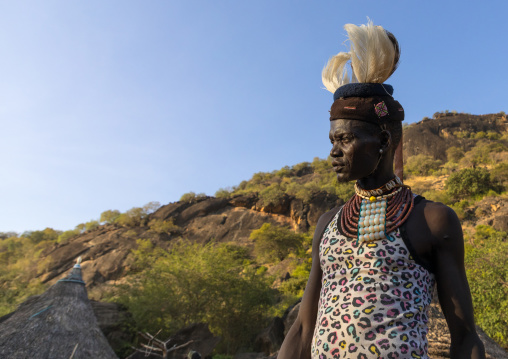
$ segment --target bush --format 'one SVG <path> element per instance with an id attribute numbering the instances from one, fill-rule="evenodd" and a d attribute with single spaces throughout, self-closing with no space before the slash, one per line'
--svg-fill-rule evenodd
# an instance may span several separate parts
<path id="1" fill-rule="evenodd" d="M 142 226 L 146 225 L 146 220 L 148 215 L 156 211 L 160 206 L 160 202 L 150 202 L 142 207 L 135 207 L 118 216 L 115 221 L 115 223 L 125 227 L 131 227 Z"/>
<path id="2" fill-rule="evenodd" d="M 98 227 L 99 226 L 99 222 L 96 220 L 92 220 L 90 221 L 85 223 L 85 230 L 88 231 L 92 230 Z"/>
<path id="3" fill-rule="evenodd" d="M 173 223 L 173 219 L 170 219 L 165 221 L 161 219 L 154 219 L 150 221 L 148 225 L 151 231 L 155 233 L 162 234 L 170 234 L 179 233 L 181 230 L 181 228 Z"/>
<path id="4" fill-rule="evenodd" d="M 278 183 L 272 183 L 271 185 L 261 191 L 259 194 L 260 201 L 262 206 L 273 205 L 281 202 L 284 197 L 284 191 L 283 191 Z"/>
<path id="5" fill-rule="evenodd" d="M 249 346 L 253 335 L 263 329 L 267 322 L 266 313 L 268 308 L 274 301 L 274 293 L 263 275 L 256 275 L 255 271 L 243 265 L 244 261 L 248 259 L 245 249 L 231 245 L 210 243 L 205 246 L 182 241 L 168 251 L 156 248 L 148 241 L 138 240 L 139 249 L 134 252 L 136 263 L 141 262 L 140 268 L 146 269 L 130 280 L 128 284 L 119 287 L 117 300 L 126 305 L 142 331 L 157 332 L 162 329 L 160 336 L 165 337 L 190 324 L 200 322 L 207 323 L 214 334 L 222 337 L 230 352 L 234 352 L 241 346 Z"/>
<path id="6" fill-rule="evenodd" d="M 479 195 L 486 193 L 492 188 L 492 185 L 489 172 L 485 169 L 479 168 L 478 169 L 472 168 L 468 168 L 454 173 L 450 175 L 445 184 L 446 192 L 455 200 L 464 199 L 468 197 Z"/>
<path id="7" fill-rule="evenodd" d="M 507 233 L 498 231 L 489 226 L 479 225 L 476 229 L 472 244 L 465 243 L 465 265 L 472 295 L 476 323 L 493 339 L 503 347 L 508 348 L 508 271 L 506 265 L 508 258 L 508 242 L 506 241 Z"/>
<path id="8" fill-rule="evenodd" d="M 283 282 L 279 288 L 279 290 L 285 294 L 289 294 L 298 297 L 302 297 L 310 274 L 312 260 L 308 260 L 297 266 L 294 271 L 291 272 L 289 279 Z"/>
<path id="9" fill-rule="evenodd" d="M 312 173 L 313 171 L 311 164 L 308 162 L 303 162 L 298 164 L 297 164 L 292 167 L 293 170 L 297 176 L 302 176 L 306 174 Z"/>
<path id="10" fill-rule="evenodd" d="M 291 182 L 286 188 L 286 194 L 287 194 L 301 200 L 306 203 L 308 203 L 312 197 L 313 193 L 311 189 L 303 185 L 296 182 Z"/>
<path id="11" fill-rule="evenodd" d="M 121 214 L 120 211 L 116 210 L 108 210 L 103 212 L 102 212 L 100 216 L 100 222 L 103 223 L 109 224 L 113 224 L 120 215 Z"/>
<path id="12" fill-rule="evenodd" d="M 268 223 L 264 223 L 260 229 L 251 231 L 250 239 L 254 241 L 256 255 L 262 260 L 269 262 L 283 261 L 291 252 L 296 253 L 301 250 L 305 239 L 305 235 L 296 233 L 287 228 L 281 227 L 275 227 Z"/>
<path id="13" fill-rule="evenodd" d="M 58 231 L 51 228 L 47 228 L 43 230 L 29 231 L 24 232 L 21 236 L 25 238 L 28 238 L 34 244 L 46 241 L 56 241 L 58 238 L 61 233 L 62 235 L 62 231 Z"/>
<path id="14" fill-rule="evenodd" d="M 455 163 L 461 159 L 464 155 L 464 151 L 461 148 L 453 146 L 451 147 L 450 147 L 446 150 L 447 156 L 447 160 L 451 162 Z"/>
<path id="15" fill-rule="evenodd" d="M 190 202 L 195 200 L 196 198 L 196 193 L 191 191 L 191 192 L 186 193 L 184 194 L 180 197 L 180 201 L 185 202 Z"/>
<path id="16" fill-rule="evenodd" d="M 409 157 L 404 168 L 406 173 L 409 175 L 425 176 L 434 174 L 434 172 L 438 170 L 442 163 L 440 160 L 437 160 L 430 156 L 419 154 L 421 155 L 417 155 Z"/>
<path id="17" fill-rule="evenodd" d="M 471 167 L 488 164 L 495 164 L 496 162 L 493 155 L 498 152 L 508 151 L 508 146 L 501 142 L 493 142 L 484 140 L 480 140 L 470 151 L 468 151 L 460 161 L 460 165 L 464 167 Z"/>
<path id="18" fill-rule="evenodd" d="M 227 198 L 231 197 L 231 196 L 234 191 L 234 189 L 232 188 L 221 188 L 215 192 L 215 197 L 220 198 Z"/>
<path id="19" fill-rule="evenodd" d="M 508 164 L 506 163 L 501 163 L 493 168 L 490 172 L 492 181 L 502 186 L 506 189 L 508 185 Z"/>
<path id="20" fill-rule="evenodd" d="M 275 175 L 280 178 L 285 178 L 290 177 L 292 176 L 292 172 L 290 167 L 288 166 L 286 166 L 275 172 Z"/>
<path id="21" fill-rule="evenodd" d="M 66 243 L 69 239 L 74 237 L 80 234 L 81 232 L 77 229 L 73 229 L 75 230 L 69 230 L 64 232 L 58 236 L 57 241 L 59 243 Z"/>
<path id="22" fill-rule="evenodd" d="M 189 202 L 197 200 L 206 198 L 207 197 L 205 193 L 200 193 L 196 194 L 196 193 L 191 191 L 191 192 L 186 193 L 181 196 L 180 201 Z"/>

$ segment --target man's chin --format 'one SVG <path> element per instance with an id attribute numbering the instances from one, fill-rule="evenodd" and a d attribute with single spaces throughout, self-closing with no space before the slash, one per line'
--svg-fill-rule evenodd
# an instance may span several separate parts
<path id="1" fill-rule="evenodd" d="M 348 175 L 350 174 L 345 173 L 341 173 L 339 172 L 336 177 L 338 182 L 341 183 L 346 183 L 352 181 L 352 178 Z"/>

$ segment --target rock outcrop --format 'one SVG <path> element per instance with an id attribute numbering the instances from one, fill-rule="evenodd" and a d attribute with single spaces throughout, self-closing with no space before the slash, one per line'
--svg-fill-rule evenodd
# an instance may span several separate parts
<path id="1" fill-rule="evenodd" d="M 306 205 L 300 200 L 287 196 L 281 206 L 260 206 L 257 196 L 253 194 L 236 196 L 230 199 L 208 197 L 192 202 L 178 202 L 163 206 L 147 219 L 171 220 L 181 228 L 180 235 L 189 240 L 204 244 L 212 240 L 222 242 L 232 242 L 248 246 L 252 243 L 249 239 L 251 231 L 260 228 L 265 222 L 280 226 L 287 226 L 304 231 L 316 224 L 320 215 L 327 210 L 342 203 L 337 197 L 325 192 L 319 192 Z M 136 239 L 149 239 L 158 246 L 167 247 L 172 239 L 173 235 L 152 233 L 148 227 L 125 228 L 113 225 L 104 225 L 71 239 L 66 243 L 56 244 L 43 253 L 47 264 L 46 271 L 41 276 L 41 282 L 52 284 L 65 275 L 66 270 L 78 256 L 82 256 L 82 265 L 85 275 L 84 279 L 89 290 L 104 283 L 121 279 L 131 266 L 130 256 L 131 250 L 137 248 Z"/>
<path id="2" fill-rule="evenodd" d="M 405 129 L 403 138 L 404 158 L 420 154 L 428 155 L 441 160 L 446 161 L 446 150 L 453 145 L 466 151 L 472 148 L 478 140 L 458 135 L 460 133 L 495 132 L 499 134 L 508 130 L 508 121 L 506 115 L 499 113 L 500 114 L 477 115 L 445 113 L 439 114 L 433 119 L 425 119 L 417 123 L 411 125 Z"/>

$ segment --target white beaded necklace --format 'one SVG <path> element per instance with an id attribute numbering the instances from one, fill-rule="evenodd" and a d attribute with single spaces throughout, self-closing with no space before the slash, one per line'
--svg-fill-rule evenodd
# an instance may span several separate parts
<path id="1" fill-rule="evenodd" d="M 382 239 L 386 237 L 386 219 L 387 199 L 393 196 L 402 190 L 403 186 L 390 193 L 383 194 L 398 186 L 402 186 L 403 184 L 401 180 L 396 175 L 395 178 L 387 183 L 381 188 L 370 190 L 366 190 L 359 187 L 357 183 L 355 183 L 355 191 L 358 196 L 362 198 L 358 222 L 358 236 L 357 241 L 363 241 L 370 242 L 376 240 Z"/>

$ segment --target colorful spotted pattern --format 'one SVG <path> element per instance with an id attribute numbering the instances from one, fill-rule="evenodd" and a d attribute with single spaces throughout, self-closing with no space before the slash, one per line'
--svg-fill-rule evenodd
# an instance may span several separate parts
<path id="1" fill-rule="evenodd" d="M 392 359 L 420 358 L 427 359 L 427 328 L 428 316 L 427 311 L 432 299 L 432 293 L 435 282 L 434 275 L 415 262 L 401 237 L 398 229 L 388 234 L 387 239 L 357 243 L 356 239 L 345 237 L 337 231 L 337 220 L 340 214 L 340 210 L 324 232 L 320 246 L 320 262 L 323 273 L 317 322 L 313 338 L 312 359 L 351 358 L 371 359 L 375 358 Z"/>

